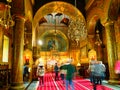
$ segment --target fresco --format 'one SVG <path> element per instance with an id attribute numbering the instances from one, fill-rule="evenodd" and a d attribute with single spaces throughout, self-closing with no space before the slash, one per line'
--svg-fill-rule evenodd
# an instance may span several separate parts
<path id="1" fill-rule="evenodd" d="M 60 52 L 64 52 L 68 50 L 68 45 L 69 47 L 68 40 L 66 39 L 67 38 L 62 35 L 63 34 L 57 33 L 56 37 L 53 33 L 46 34 L 45 32 L 40 38 L 43 42 L 43 45 L 41 47 L 41 51 L 47 51 L 56 50 Z M 47 31 L 47 33 L 48 33 L 48 32 Z"/>

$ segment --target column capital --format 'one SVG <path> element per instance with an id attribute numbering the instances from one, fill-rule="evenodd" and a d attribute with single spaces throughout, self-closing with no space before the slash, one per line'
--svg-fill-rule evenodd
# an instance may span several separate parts
<path id="1" fill-rule="evenodd" d="M 112 25 L 114 24 L 114 21 L 110 20 L 107 20 L 103 25 L 103 26 Z"/>
<path id="2" fill-rule="evenodd" d="M 20 15 L 14 15 L 13 18 L 13 20 L 19 19 L 24 21 L 25 23 L 26 19 L 24 16 Z"/>

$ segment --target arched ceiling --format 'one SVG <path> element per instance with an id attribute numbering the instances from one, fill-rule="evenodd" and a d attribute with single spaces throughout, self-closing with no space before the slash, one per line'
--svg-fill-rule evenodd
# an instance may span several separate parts
<path id="1" fill-rule="evenodd" d="M 95 16 L 91 18 L 91 20 L 89 24 L 90 28 L 89 26 L 88 33 L 89 35 L 93 35 L 95 32 L 95 25 L 97 21 L 99 18 L 96 14 Z"/>
<path id="2" fill-rule="evenodd" d="M 56 1 L 60 1 L 68 3 L 73 5 L 74 7 L 75 5 L 75 0 L 31 0 L 33 4 L 33 8 L 34 14 L 38 11 L 38 9 L 42 7 L 44 5 L 48 3 Z M 84 16 L 85 16 L 85 6 L 88 0 L 76 0 L 76 7 L 81 11 Z"/>
<path id="3" fill-rule="evenodd" d="M 56 2 L 51 2 L 46 4 L 40 8 L 39 9 L 36 13 L 33 20 L 33 28 L 35 28 L 41 18 L 46 15 L 52 13 L 62 13 L 67 15 L 68 16 L 73 19 L 78 15 L 80 17 L 84 19 L 84 17 L 82 13 L 76 8 L 72 5 L 68 3 L 59 1 L 54 1 Z"/>
<path id="4" fill-rule="evenodd" d="M 70 19 L 75 19 L 76 17 L 77 16 L 82 19 L 83 19 L 84 23 L 86 23 L 85 20 L 85 19 L 82 13 L 76 8 L 71 4 L 65 2 L 59 1 L 55 1 L 48 3 L 43 6 L 40 8 L 39 9 L 34 16 L 33 23 L 33 30 L 32 28 L 33 32 L 33 47 L 35 44 L 35 40 L 36 42 L 35 38 L 36 40 L 35 36 L 36 38 L 35 31 L 39 25 L 39 22 L 41 19 L 42 18 L 46 15 L 53 13 L 61 13 L 66 15 L 70 17 Z"/>
<path id="5" fill-rule="evenodd" d="M 48 45 L 49 45 L 49 41 L 54 40 L 55 42 L 55 46 L 56 44 L 57 49 L 59 52 L 63 52 L 68 50 L 68 44 L 69 46 L 68 41 L 68 39 L 66 37 L 61 31 L 57 30 L 56 29 L 56 33 L 55 30 L 48 30 L 50 31 L 46 31 L 40 36 L 42 37 L 38 37 L 40 41 L 41 40 L 43 43 L 43 45 L 41 47 L 41 51 L 48 51 L 49 50 Z"/>

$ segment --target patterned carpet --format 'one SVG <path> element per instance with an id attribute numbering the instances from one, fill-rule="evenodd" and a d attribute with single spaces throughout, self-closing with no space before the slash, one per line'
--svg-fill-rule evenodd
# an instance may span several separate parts
<path id="1" fill-rule="evenodd" d="M 27 90 L 66 90 L 65 87 L 65 86 L 62 81 L 62 80 L 55 81 L 54 78 L 54 74 L 48 73 L 46 75 L 45 73 L 44 80 L 44 85 L 42 85 L 40 86 L 38 81 L 34 81 Z M 93 87 L 93 85 L 91 85 L 89 80 L 78 77 L 77 76 L 74 80 L 73 79 L 74 83 L 75 90 L 94 90 Z M 113 89 L 103 85 L 97 85 L 96 88 L 96 90 L 113 90 Z"/>

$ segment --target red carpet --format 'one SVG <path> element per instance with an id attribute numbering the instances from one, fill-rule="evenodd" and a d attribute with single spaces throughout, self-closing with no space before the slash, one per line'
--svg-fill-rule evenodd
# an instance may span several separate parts
<path id="1" fill-rule="evenodd" d="M 44 79 L 44 85 L 42 86 L 39 85 L 39 81 L 36 86 L 36 90 L 65 90 L 65 84 L 64 86 L 62 80 L 54 81 L 54 74 L 50 73 L 46 73 L 48 74 L 45 74 Z M 90 81 L 88 80 L 83 79 L 79 77 L 76 77 L 74 81 L 73 79 L 74 82 L 75 90 L 93 90 L 93 86 L 91 84 L 90 86 Z M 114 90 L 110 88 L 102 85 L 97 85 L 96 90 Z"/>

